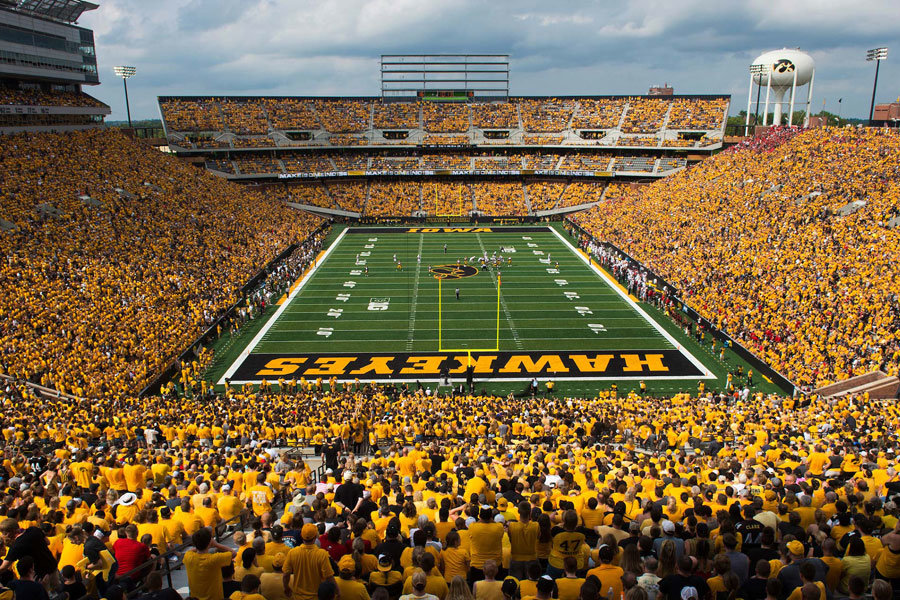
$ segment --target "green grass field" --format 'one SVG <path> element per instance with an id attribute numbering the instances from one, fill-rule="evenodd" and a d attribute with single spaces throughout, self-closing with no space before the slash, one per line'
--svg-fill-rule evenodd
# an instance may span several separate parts
<path id="1" fill-rule="evenodd" d="M 223 372 L 219 384 L 227 378 L 235 383 L 296 377 L 393 381 L 404 380 L 435 381 L 448 374 L 458 384 L 470 364 L 477 381 L 510 382 L 553 379 L 559 381 L 711 380 L 717 376 L 666 327 L 662 327 L 554 229 L 543 227 L 494 227 L 451 232 L 444 229 L 359 228 L 346 229 L 327 250 L 325 258 L 265 323 Z M 501 257 L 500 267 L 483 268 L 477 257 Z"/>

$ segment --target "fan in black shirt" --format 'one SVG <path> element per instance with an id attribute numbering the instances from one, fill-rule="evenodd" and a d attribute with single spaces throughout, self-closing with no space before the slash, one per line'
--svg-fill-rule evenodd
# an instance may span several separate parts
<path id="1" fill-rule="evenodd" d="M 748 600 L 764 600 L 767 596 L 767 584 L 769 576 L 771 573 L 771 565 L 767 560 L 762 559 L 755 563 L 755 574 L 744 583 L 739 590 L 738 597 Z"/>
<path id="2" fill-rule="evenodd" d="M 14 591 L 16 600 L 49 600 L 49 597 L 43 585 L 36 581 L 35 561 L 29 556 L 25 555 L 18 559 L 17 569 L 19 573 L 20 578 L 9 583 L 9 587 Z"/>
<path id="3" fill-rule="evenodd" d="M 661 600 L 681 600 L 682 596 L 682 590 L 687 587 L 694 587 L 698 593 L 698 600 L 709 600 L 710 596 L 710 591 L 706 582 L 703 578 L 692 573 L 693 563 L 690 556 L 684 555 L 678 561 L 678 570 L 674 573 L 663 578 L 659 582 L 659 591 L 662 596 Z"/>
<path id="4" fill-rule="evenodd" d="M 9 569 L 13 563 L 25 557 L 30 557 L 34 560 L 35 578 L 39 580 L 49 574 L 57 573 L 57 562 L 50 551 L 47 538 L 39 527 L 30 527 L 18 533 L 18 524 L 15 519 L 8 518 L 0 522 L 0 535 L 9 549 L 5 558 L 0 566 L 0 572 Z"/>

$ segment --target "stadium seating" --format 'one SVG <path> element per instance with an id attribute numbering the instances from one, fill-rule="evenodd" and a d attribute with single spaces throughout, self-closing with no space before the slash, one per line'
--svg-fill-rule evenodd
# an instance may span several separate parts
<path id="1" fill-rule="evenodd" d="M 83 92 L 66 92 L 16 89 L 5 87 L 0 87 L 0 105 L 55 106 L 76 107 L 109 108 L 105 104 Z"/>
<path id="2" fill-rule="evenodd" d="M 428 214 L 442 216 L 446 215 L 455 216 L 468 216 L 473 209 L 472 192 L 469 186 L 465 183 L 453 181 L 423 181 L 422 186 L 422 209 Z"/>
<path id="3" fill-rule="evenodd" d="M 263 174 L 282 173 L 283 171 L 280 162 L 270 156 L 260 155 L 241 154 L 233 160 L 242 175 L 253 174 Z"/>
<path id="4" fill-rule="evenodd" d="M 319 154 L 299 153 L 287 153 L 281 155 L 281 160 L 287 173 L 309 173 L 326 172 L 338 170 L 331 157 Z"/>
<path id="5" fill-rule="evenodd" d="M 194 101 L 175 99 L 160 103 L 161 113 L 170 131 L 188 132 L 199 131 L 224 131 L 224 122 L 217 98 L 207 98 Z"/>
<path id="6" fill-rule="evenodd" d="M 251 275 L 290 243 L 304 239 L 316 219 L 290 212 L 252 191 L 196 171 L 193 167 L 134 143 L 114 131 L 89 131 L 64 134 L 0 136 L 0 159 L 4 174 L 0 213 L 18 229 L 0 236 L 5 259 L 0 267 L 3 294 L 0 303 L 0 360 L 6 373 L 76 395 L 109 398 L 137 391 L 236 299 L 236 292 Z"/>
<path id="7" fill-rule="evenodd" d="M 572 129 L 610 129 L 618 127 L 626 101 L 622 99 L 581 99 L 573 120 Z"/>
<path id="8" fill-rule="evenodd" d="M 567 129 L 575 109 L 576 104 L 574 100 L 551 99 L 522 99 L 517 102 L 520 111 L 521 119 L 524 129 L 528 132 L 560 132 Z"/>
<path id="9" fill-rule="evenodd" d="M 517 182 L 474 182 L 470 185 L 477 210 L 485 215 L 528 215 L 528 210 L 521 183 Z"/>
<path id="10" fill-rule="evenodd" d="M 531 182 L 526 185 L 526 189 L 532 211 L 548 210 L 554 208 L 559 200 L 566 186 L 565 182 L 547 181 L 539 181 L 537 182 Z"/>
<path id="11" fill-rule="evenodd" d="M 372 182 L 369 187 L 369 198 L 366 205 L 365 216 L 375 217 L 384 216 L 411 216 L 413 212 L 419 210 L 421 189 L 421 184 L 416 181 L 397 181 L 393 182 Z"/>
<path id="12" fill-rule="evenodd" d="M 462 104 L 432 103 L 425 103 L 423 111 L 424 119 L 423 127 L 427 132 L 438 133 L 446 133 L 465 132 L 470 128 L 470 115 L 468 105 Z M 426 143 L 438 143 L 436 142 L 429 142 L 426 139 Z"/>
<path id="13" fill-rule="evenodd" d="M 315 107 L 325 130 L 332 133 L 358 133 L 369 129 L 371 106 L 369 102 L 346 99 L 335 99 L 333 100 L 315 100 Z M 353 139 L 345 136 L 337 139 Z"/>
<path id="14" fill-rule="evenodd" d="M 363 181 L 350 180 L 339 183 L 331 182 L 325 182 L 325 188 L 330 196 L 334 201 L 338 208 L 347 211 L 355 212 L 359 213 L 363 212 L 367 194 L 367 182 Z"/>
<path id="15" fill-rule="evenodd" d="M 267 134 L 268 130 L 268 122 L 262 106 L 259 102 L 242 102 L 230 101 L 219 104 L 228 130 L 239 135 Z"/>
<path id="16" fill-rule="evenodd" d="M 322 127 L 319 118 L 312 101 L 288 98 L 269 98 L 262 100 L 273 128 L 280 130 L 314 130 Z"/>
<path id="17" fill-rule="evenodd" d="M 495 102 L 491 103 L 474 103 L 470 105 L 472 116 L 472 126 L 485 129 L 507 129 L 519 127 L 519 119 L 517 105 L 507 102 Z"/>
<path id="18" fill-rule="evenodd" d="M 654 133 L 660 130 L 662 126 L 671 103 L 663 99 L 645 98 L 628 98 L 628 108 L 621 129 L 625 133 Z"/>
<path id="19" fill-rule="evenodd" d="M 332 209 L 336 207 L 334 202 L 325 187 L 324 183 L 318 181 L 294 183 L 288 185 L 267 186 L 264 193 L 269 197 L 282 201 L 291 202 Z"/>
<path id="20" fill-rule="evenodd" d="M 776 128 L 767 135 L 756 138 L 657 184 L 625 191 L 617 200 L 610 199 L 576 219 L 601 238 L 615 243 L 682 290 L 686 302 L 790 378 L 805 386 L 815 387 L 880 368 L 896 375 L 900 361 L 900 343 L 896 297 L 898 230 L 883 226 L 900 208 L 894 161 L 887 159 L 900 151 L 900 137 L 891 131 L 874 129 L 822 129 L 806 131 Z M 864 207 L 843 217 L 838 211 L 853 199 L 864 199 Z"/>
<path id="21" fill-rule="evenodd" d="M 672 103 L 667 128 L 671 130 L 713 130 L 721 127 L 724 112 L 728 105 L 726 99 L 691 99 L 679 98 Z"/>
<path id="22" fill-rule="evenodd" d="M 373 127 L 377 129 L 411 129 L 419 127 L 419 116 L 420 104 L 408 102 L 374 102 L 374 108 Z"/>
<path id="23" fill-rule="evenodd" d="M 577 181 L 573 181 L 566 186 L 560 199 L 559 206 L 560 208 L 580 205 L 599 201 L 603 198 L 604 188 L 601 184 Z"/>

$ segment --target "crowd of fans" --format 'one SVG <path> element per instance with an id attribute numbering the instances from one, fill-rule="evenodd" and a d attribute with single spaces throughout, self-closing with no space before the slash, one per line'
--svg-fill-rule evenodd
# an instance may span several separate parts
<path id="1" fill-rule="evenodd" d="M 323 182 L 319 181 L 311 181 L 286 184 L 282 184 L 264 187 L 263 191 L 267 196 L 277 200 L 327 208 L 335 208 L 335 203 L 329 195 Z"/>
<path id="2" fill-rule="evenodd" d="M 108 108 L 108 106 L 84 92 L 64 91 L 13 88 L 0 86 L 0 105 L 51 106 Z"/>
<path id="3" fill-rule="evenodd" d="M 419 127 L 419 113 L 420 105 L 417 103 L 405 102 L 374 102 L 373 124 L 373 128 L 378 129 L 413 129 Z"/>
<path id="4" fill-rule="evenodd" d="M 258 102 L 222 102 L 220 105 L 226 125 L 231 132 L 239 135 L 266 134 L 268 130 L 268 122 L 262 104 Z"/>
<path id="5" fill-rule="evenodd" d="M 584 99 L 579 101 L 579 106 L 575 113 L 572 125 L 572 129 L 614 129 L 618 126 L 627 102 L 623 99 L 607 100 L 596 100 Z"/>
<path id="6" fill-rule="evenodd" d="M 560 132 L 569 128 L 572 117 L 576 107 L 576 101 L 571 99 L 545 98 L 547 99 L 522 99 L 518 101 L 521 119 L 525 132 Z"/>
<path id="7" fill-rule="evenodd" d="M 704 99 L 692 99 L 680 98 L 672 102 L 667 128 L 681 130 L 712 130 L 720 128 L 725 119 L 725 112 L 728 106 L 728 100 L 724 98 Z"/>
<path id="8" fill-rule="evenodd" d="M 528 207 L 525 201 L 522 182 L 472 182 L 470 185 L 476 209 L 483 214 L 490 215 L 504 215 L 523 216 L 528 214 Z"/>
<path id="9" fill-rule="evenodd" d="M 338 134 L 361 133 L 376 130 L 405 130 L 422 129 L 432 141 L 424 143 L 470 144 L 468 136 L 434 136 L 430 134 L 461 134 L 473 127 L 487 131 L 524 129 L 524 144 L 562 144 L 565 136 L 555 135 L 566 131 L 617 129 L 621 121 L 624 133 L 657 133 L 669 114 L 669 129 L 708 131 L 721 129 L 724 123 L 727 98 L 531 98 L 511 98 L 507 101 L 458 103 L 444 102 L 394 102 L 357 98 L 280 98 L 211 98 L 167 98 L 159 104 L 169 131 L 224 131 L 226 127 L 237 134 L 265 133 L 269 130 L 324 130 Z M 342 136 L 333 138 L 349 145 L 362 138 Z M 408 143 L 407 139 L 388 137 L 382 143 Z M 487 138 L 484 143 L 507 143 L 504 137 Z"/>
<path id="10" fill-rule="evenodd" d="M 246 153 L 234 153 L 232 158 L 216 158 L 206 161 L 220 170 L 235 173 L 233 161 L 243 174 L 314 173 L 341 171 L 384 171 L 451 170 L 480 170 L 487 171 L 510 170 L 613 171 L 654 172 L 658 163 L 662 171 L 664 165 L 669 169 L 687 165 L 685 159 L 648 156 L 639 156 L 637 152 L 624 156 L 607 152 L 555 154 L 534 152 L 510 153 L 501 151 L 449 152 L 420 154 L 411 150 L 405 156 L 396 150 L 385 152 L 347 154 L 341 152 L 315 153 L 297 151 Z"/>
<path id="11" fill-rule="evenodd" d="M 428 214 L 439 215 L 469 215 L 473 209 L 471 189 L 466 183 L 458 181 L 436 181 L 424 180 L 422 184 L 422 207 Z"/>
<path id="12" fill-rule="evenodd" d="M 409 216 L 420 209 L 421 184 L 417 182 L 405 181 L 372 181 L 369 185 L 369 195 L 365 210 L 365 216 Z"/>
<path id="13" fill-rule="evenodd" d="M 268 115 L 270 122 L 274 129 L 285 130 L 311 130 L 320 129 L 322 126 L 312 101 L 290 98 L 267 98 L 262 101 Z"/>
<path id="14" fill-rule="evenodd" d="M 630 98 L 628 108 L 620 129 L 625 133 L 654 133 L 660 130 L 671 102 L 663 99 L 651 98 Z"/>
<path id="15" fill-rule="evenodd" d="M 616 185 L 611 183 L 606 186 L 591 182 L 573 181 L 566 186 L 560 199 L 559 207 L 564 207 L 575 206 L 600 201 L 603 197 L 604 189 Z"/>
<path id="16" fill-rule="evenodd" d="M 312 598 L 504 599 L 667 600 L 864 598 L 891 600 L 900 594 L 900 536 L 896 406 L 861 397 L 835 400 L 750 396 L 740 400 L 709 392 L 661 398 L 605 391 L 592 398 L 495 397 L 483 394 L 426 396 L 425 391 L 282 378 L 253 390 L 229 388 L 216 398 L 191 379 L 189 398 L 170 388 L 163 396 L 102 402 L 39 399 L 13 382 L 0 391 L 0 411 L 7 448 L 0 484 L 6 491 L 0 509 L 4 556 L 0 578 L 16 595 L 65 592 L 71 597 L 120 598 L 127 590 L 159 594 L 161 561 L 184 564 L 191 598 L 218 600 Z M 314 447 L 323 470 L 313 472 L 308 460 L 282 450 L 286 444 Z M 217 534 L 233 530 L 233 549 L 218 542 Z"/>
<path id="17" fill-rule="evenodd" d="M 337 207 L 346 211 L 357 212 L 362 212 L 364 207 L 367 195 L 368 182 L 359 180 L 349 180 L 340 182 L 325 182 L 325 188 L 329 195 L 334 201 Z"/>
<path id="18" fill-rule="evenodd" d="M 828 128 L 804 131 L 777 128 L 765 136 L 755 138 L 660 183 L 626 191 L 618 200 L 605 202 L 576 219 L 599 239 L 613 242 L 681 290 L 685 302 L 801 386 L 819 386 L 878 369 L 897 375 L 900 364 L 900 311 L 897 292 L 900 273 L 894 257 L 900 246 L 898 231 L 885 225 L 900 209 L 897 161 L 900 137 L 890 130 Z M 842 209 L 857 200 L 865 204 L 855 212 L 842 215 Z"/>
<path id="19" fill-rule="evenodd" d="M 526 184 L 526 190 L 532 211 L 548 210 L 555 208 L 566 187 L 566 183 L 555 181 L 535 181 Z"/>
<path id="20" fill-rule="evenodd" d="M 0 265 L 0 284 L 5 292 L 0 299 L 0 365 L 2 372 L 78 396 L 108 398 L 140 388 L 233 302 L 244 282 L 288 244 L 304 239 L 316 219 L 297 214 L 256 194 L 133 142 L 116 132 L 99 130 L 61 134 L 0 136 L 0 161 L 4 175 L 0 199 L 0 215 L 15 228 L 0 235 L 4 259 Z"/>
<path id="21" fill-rule="evenodd" d="M 160 103 L 160 111 L 169 131 L 185 132 L 200 131 L 224 131 L 224 121 L 220 107 L 220 99 L 212 97 L 195 100 L 173 99 Z"/>
<path id="22" fill-rule="evenodd" d="M 508 102 L 493 102 L 491 103 L 475 103 L 471 105 L 472 119 L 473 126 L 484 129 L 510 129 L 519 127 L 519 120 L 518 105 Z"/>

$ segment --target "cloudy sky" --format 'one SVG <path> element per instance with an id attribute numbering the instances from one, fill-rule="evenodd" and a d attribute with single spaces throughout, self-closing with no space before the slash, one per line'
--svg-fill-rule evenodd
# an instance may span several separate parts
<path id="1" fill-rule="evenodd" d="M 123 88 L 111 69 L 116 64 L 136 65 L 138 72 L 128 83 L 133 118 L 157 118 L 157 95 L 379 95 L 379 57 L 383 53 L 507 53 L 511 55 L 511 95 L 642 94 L 652 85 L 668 82 L 679 93 L 731 93 L 733 114 L 746 105 L 749 63 L 762 51 L 795 46 L 811 53 L 817 64 L 813 113 L 823 108 L 837 114 L 840 97 L 843 116 L 868 116 L 875 63 L 865 63 L 865 50 L 887 45 L 893 53 L 881 65 L 877 102 L 889 102 L 900 96 L 900 2 L 890 0 L 794 0 L 785 3 L 772 0 L 611 0 L 601 1 L 565 0 L 202 0 L 96 0 L 100 8 L 83 16 L 79 24 L 94 29 L 102 84 L 88 91 L 112 107 L 111 120 L 125 119 Z"/>

